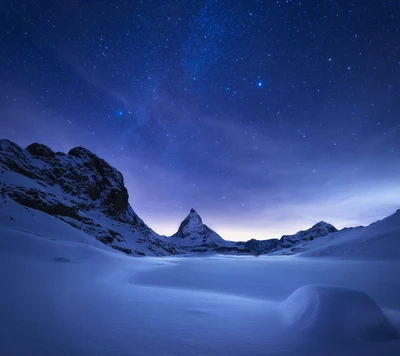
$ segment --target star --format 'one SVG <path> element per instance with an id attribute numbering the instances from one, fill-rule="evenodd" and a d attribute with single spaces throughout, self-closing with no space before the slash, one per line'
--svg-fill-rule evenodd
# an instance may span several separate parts
<path id="1" fill-rule="evenodd" d="M 334 1 L 323 1 L 316 17 L 313 2 L 297 1 L 165 1 L 161 7 L 153 7 L 149 1 L 100 1 L 90 13 L 90 21 L 82 21 L 82 13 L 91 9 L 93 1 L 77 7 L 55 7 L 52 0 L 42 0 L 43 6 L 38 7 L 28 1 L 3 1 L 7 21 L 2 24 L 0 54 L 8 60 L 0 62 L 2 78 L 0 127 L 1 137 L 25 144 L 37 141 L 59 151 L 79 145 L 103 152 L 101 156 L 122 171 L 135 209 L 147 211 L 150 200 L 164 218 L 159 220 L 156 213 L 146 216 L 146 223 L 164 233 L 162 226 L 176 223 L 167 207 L 176 204 L 185 206 L 192 202 L 218 221 L 228 201 L 232 220 L 244 212 L 234 210 L 243 203 L 250 214 L 241 220 L 252 224 L 260 211 L 273 211 L 275 202 L 282 215 L 291 215 L 285 209 L 308 199 L 315 208 L 320 206 L 321 190 L 332 201 L 342 194 L 356 195 L 378 180 L 395 186 L 400 170 L 397 160 L 398 146 L 391 155 L 399 133 L 400 87 L 393 81 L 400 72 L 400 59 L 393 6 L 374 6 L 374 22 L 380 26 L 365 27 L 355 19 L 371 18 L 370 7 L 353 0 L 348 7 L 336 5 Z M 360 206 L 348 207 L 337 203 L 329 214 L 361 223 L 354 215 Z M 271 237 L 266 229 L 273 225 L 281 234 L 288 232 L 272 218 L 260 228 L 260 239 Z M 377 192 L 373 205 L 385 206 L 387 196 Z M 326 177 L 340 177 L 326 190 Z M 369 163 L 356 173 L 352 167 L 364 161 Z M 141 174 L 137 168 L 147 166 L 148 175 Z M 358 191 L 349 190 L 352 182 L 357 182 Z M 236 232 L 232 229 L 225 238 L 233 238 Z M 192 179 L 196 179 L 196 189 L 191 186 Z M 373 46 L 373 55 L 366 56 Z"/>

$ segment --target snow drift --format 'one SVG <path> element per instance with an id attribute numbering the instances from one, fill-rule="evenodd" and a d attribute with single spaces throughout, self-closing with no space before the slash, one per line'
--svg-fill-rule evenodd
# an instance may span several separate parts
<path id="1" fill-rule="evenodd" d="M 297 290 L 281 303 L 280 307 L 282 311 L 283 318 L 286 324 L 297 331 L 310 332 L 319 337 L 345 336 L 358 338 L 373 342 L 385 342 L 399 339 L 399 336 L 395 328 L 390 323 L 385 316 L 381 308 L 366 293 L 353 289 L 322 285 L 305 285 Z"/>

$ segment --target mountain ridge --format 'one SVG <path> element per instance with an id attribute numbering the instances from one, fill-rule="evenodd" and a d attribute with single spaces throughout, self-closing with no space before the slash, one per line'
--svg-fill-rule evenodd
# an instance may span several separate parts
<path id="1" fill-rule="evenodd" d="M 340 232 L 332 225 L 321 220 L 308 229 L 300 231 L 292 235 L 284 235 L 279 239 L 258 240 L 254 239 L 238 242 L 225 240 L 217 233 L 206 225 L 196 210 L 192 208 L 189 213 L 182 221 L 176 233 L 169 237 L 158 235 L 137 215 L 128 202 L 129 197 L 122 173 L 86 148 L 80 146 L 71 149 L 67 154 L 53 151 L 43 144 L 33 143 L 24 149 L 9 140 L 3 139 L 0 143 L 0 196 L 4 205 L 9 198 L 26 207 L 38 210 L 55 217 L 77 229 L 86 233 L 102 243 L 127 254 L 158 256 L 193 253 L 212 253 L 258 255 L 267 254 L 293 254 L 304 253 L 315 239 L 323 241 L 333 239 Z M 360 228 L 347 229 L 339 231 L 357 230 Z"/>
<path id="2" fill-rule="evenodd" d="M 168 255 L 182 253 L 172 246 L 167 245 L 158 235 L 141 220 L 131 207 L 128 201 L 129 196 L 121 173 L 102 159 L 83 147 L 76 147 L 70 150 L 67 154 L 53 151 L 45 145 L 35 143 L 30 145 L 25 149 L 8 140 L 0 140 L 0 193 L 3 198 L 9 197 L 23 206 L 39 210 L 56 217 L 78 229 L 82 230 L 96 239 L 113 248 L 129 254 L 140 255 Z"/>
<path id="3" fill-rule="evenodd" d="M 165 240 L 173 244 L 191 252 L 208 252 L 212 251 L 239 254 L 249 254 L 258 255 L 270 253 L 293 246 L 303 241 L 311 240 L 338 231 L 334 226 L 323 221 L 317 223 L 307 230 L 302 230 L 292 235 L 284 235 L 279 239 L 275 238 L 264 240 L 260 240 L 252 239 L 245 242 L 238 242 L 225 240 L 213 230 L 203 223 L 203 221 L 197 211 L 192 208 L 189 213 L 181 223 L 177 232 Z"/>

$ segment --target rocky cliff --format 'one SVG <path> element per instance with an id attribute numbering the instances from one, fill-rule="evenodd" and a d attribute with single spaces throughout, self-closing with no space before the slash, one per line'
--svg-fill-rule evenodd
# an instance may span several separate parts
<path id="1" fill-rule="evenodd" d="M 4 200 L 6 196 L 25 206 L 36 209 L 57 217 L 76 228 L 84 231 L 98 240 L 128 254 L 143 255 L 166 255 L 175 254 L 179 251 L 166 243 L 137 216 L 129 204 L 128 200 L 129 196 L 121 173 L 106 162 L 85 148 L 79 147 L 73 148 L 66 154 L 53 151 L 44 145 L 35 143 L 23 149 L 11 141 L 5 140 L 0 140 L 0 193 Z"/>

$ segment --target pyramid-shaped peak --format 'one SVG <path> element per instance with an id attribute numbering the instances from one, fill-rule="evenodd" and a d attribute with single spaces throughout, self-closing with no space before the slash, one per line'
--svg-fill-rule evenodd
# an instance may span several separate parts
<path id="1" fill-rule="evenodd" d="M 178 230 L 175 234 L 171 236 L 175 244 L 182 247 L 183 246 L 192 248 L 199 247 L 208 249 L 210 247 L 215 247 L 224 245 L 224 241 L 219 235 L 204 224 L 203 223 L 202 219 L 195 209 L 191 208 L 189 213 L 180 225 Z"/>
<path id="2" fill-rule="evenodd" d="M 198 214 L 194 209 L 191 209 L 190 212 L 182 222 L 179 227 L 177 234 L 186 235 L 190 234 L 193 230 L 202 230 L 204 227 L 201 217 Z"/>
<path id="3" fill-rule="evenodd" d="M 199 224 L 202 224 L 202 220 L 199 214 L 192 208 L 190 211 L 189 215 L 187 216 L 185 220 L 189 221 L 196 222 Z"/>
<path id="4" fill-rule="evenodd" d="M 324 221 L 320 221 L 313 226 L 321 226 L 332 225 Z"/>

